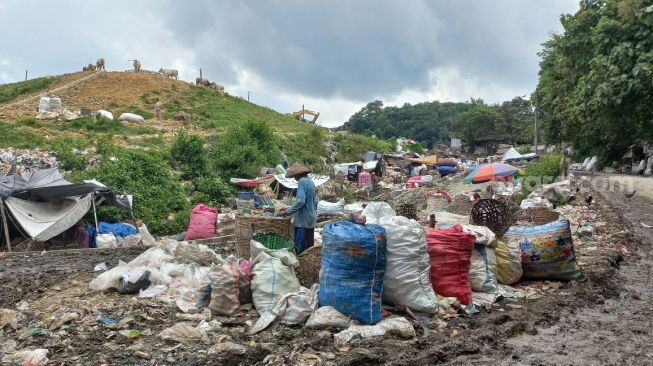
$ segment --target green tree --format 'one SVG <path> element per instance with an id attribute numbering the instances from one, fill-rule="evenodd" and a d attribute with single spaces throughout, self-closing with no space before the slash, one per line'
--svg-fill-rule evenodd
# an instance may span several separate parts
<path id="1" fill-rule="evenodd" d="M 174 140 L 170 150 L 171 158 L 172 162 L 180 169 L 182 179 L 192 180 L 204 174 L 208 168 L 208 155 L 204 147 L 205 141 L 201 136 L 188 133 L 184 128 L 176 132 Z"/>
<path id="2" fill-rule="evenodd" d="M 224 134 L 218 137 L 216 142 L 209 149 L 209 156 L 212 166 L 219 175 L 226 179 L 231 177 L 252 178 L 258 175 L 262 166 L 273 166 L 280 161 L 281 155 L 278 146 L 277 138 L 271 128 L 263 122 L 249 122 L 242 125 L 230 127 Z"/>
<path id="3" fill-rule="evenodd" d="M 635 138 L 653 139 L 653 47 L 653 0 L 582 0 L 577 14 L 560 16 L 565 34 L 555 36 L 545 44 L 541 55 L 539 83 L 533 97 L 540 105 L 545 140 L 552 142 L 568 140 L 573 141 L 577 154 L 582 155 L 596 154 L 606 161 L 620 158 Z"/>
<path id="4" fill-rule="evenodd" d="M 499 129 L 501 122 L 501 115 L 496 109 L 486 105 L 480 104 L 475 106 L 470 110 L 459 115 L 458 118 L 458 132 L 471 144 L 475 144 L 486 139 L 501 139 L 504 133 Z"/>

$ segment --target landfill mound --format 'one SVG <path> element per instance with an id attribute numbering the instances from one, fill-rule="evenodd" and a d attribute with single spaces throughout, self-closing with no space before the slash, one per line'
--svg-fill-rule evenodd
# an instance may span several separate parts
<path id="1" fill-rule="evenodd" d="M 184 91 L 191 87 L 190 83 L 174 80 L 158 74 L 150 73 L 116 72 L 98 72 L 93 73 L 83 72 L 63 75 L 60 80 L 47 91 L 24 95 L 15 100 L 0 105 L 0 119 L 9 121 L 34 117 L 34 105 L 38 103 L 38 96 L 49 93 L 60 97 L 68 110 L 78 110 L 82 108 L 88 108 L 92 110 L 107 109 L 124 109 L 131 106 L 138 107 L 144 107 L 142 96 L 149 93 L 154 95 L 164 93 L 167 98 L 173 99 L 177 97 Z M 148 111 L 151 106 L 147 106 Z"/>

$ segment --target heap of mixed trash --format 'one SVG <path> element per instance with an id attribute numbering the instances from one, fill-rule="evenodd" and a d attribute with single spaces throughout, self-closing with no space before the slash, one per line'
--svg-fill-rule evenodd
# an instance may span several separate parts
<path id="1" fill-rule="evenodd" d="M 592 197 L 582 179 L 565 180 L 538 188 L 518 205 L 513 198 L 520 193 L 520 169 L 497 163 L 468 164 L 460 159 L 403 156 L 399 163 L 376 153 L 346 169 L 336 165 L 335 179 L 313 174 L 309 176 L 321 190 L 314 246 L 297 254 L 293 240 L 291 219 L 277 214 L 290 203 L 298 182 L 285 177 L 284 166 L 264 170 L 258 179 L 232 179 L 233 183 L 252 190 L 243 190 L 228 208 L 216 209 L 200 204 L 192 210 L 187 232 L 171 237 L 154 239 L 143 225 L 140 229 L 126 224 L 111 227 L 101 222 L 94 236 L 98 248 L 143 246 L 147 249 L 129 262 L 100 263 L 94 268 L 101 273 L 88 284 L 89 297 L 98 296 L 116 306 L 89 311 L 55 310 L 52 320 L 21 330 L 20 310 L 3 309 L 3 327 L 20 334 L 45 327 L 56 329 L 80 321 L 113 331 L 126 339 L 154 336 L 160 341 L 192 347 L 206 344 L 208 355 L 244 356 L 257 337 L 281 325 L 321 331 L 340 350 L 360 339 L 386 336 L 410 339 L 417 337 L 425 326 L 441 331 L 447 327 L 446 319 L 504 309 L 497 302 L 507 299 L 516 309 L 524 299 L 535 299 L 585 279 L 576 250 L 579 245 L 590 250 L 601 245 L 606 226 L 592 209 Z M 133 328 L 135 312 L 115 307 L 141 309 L 139 302 L 151 307 L 173 308 L 175 323 L 157 332 Z M 47 362 L 48 349 L 14 349 L 5 356 L 20 361 L 33 356 L 36 364 Z M 453 188 L 456 175 L 438 167 L 451 167 L 463 171 L 470 182 L 480 184 Z M 219 250 L 209 239 L 223 238 L 234 243 L 234 250 Z M 117 244 L 116 236 L 131 237 L 137 238 L 132 244 Z M 153 358 L 139 346 L 133 355 L 146 359 Z M 314 365 L 326 355 L 305 353 Z M 358 202 L 344 204 L 346 192 L 352 193 Z M 109 341 L 108 348 L 119 346 Z"/>

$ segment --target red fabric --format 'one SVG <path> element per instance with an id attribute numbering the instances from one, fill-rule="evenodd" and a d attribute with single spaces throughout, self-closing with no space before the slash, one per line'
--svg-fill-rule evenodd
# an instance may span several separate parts
<path id="1" fill-rule="evenodd" d="M 364 171 L 359 174 L 358 179 L 358 187 L 366 187 L 371 186 L 373 185 L 372 178 L 370 173 L 366 171 Z"/>
<path id="2" fill-rule="evenodd" d="M 458 224 L 450 228 L 442 230 L 433 229 L 429 230 L 427 237 L 428 249 L 431 265 L 431 270 L 430 275 L 433 288 L 437 294 L 447 297 L 455 297 L 459 300 L 461 304 L 468 305 L 472 300 L 472 294 L 469 279 L 470 260 L 476 237 L 474 235 L 463 231 L 462 226 Z"/>
<path id="3" fill-rule="evenodd" d="M 216 232 L 216 225 L 218 210 L 207 206 L 202 203 L 192 209 L 188 229 L 185 240 L 205 239 L 214 237 Z"/>

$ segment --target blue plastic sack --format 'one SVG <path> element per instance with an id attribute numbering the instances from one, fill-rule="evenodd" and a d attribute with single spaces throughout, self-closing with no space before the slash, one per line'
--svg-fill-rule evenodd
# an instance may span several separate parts
<path id="1" fill-rule="evenodd" d="M 132 235 L 138 234 L 138 230 L 132 225 L 120 222 L 113 223 L 109 223 L 100 221 L 98 225 L 99 234 L 106 234 L 111 233 L 117 237 L 126 237 Z"/>
<path id="2" fill-rule="evenodd" d="M 457 168 L 454 166 L 438 166 L 437 169 L 440 174 L 453 174 L 457 172 Z"/>
<path id="3" fill-rule="evenodd" d="M 366 325 L 375 324 L 381 320 L 381 303 L 386 260 L 386 240 L 385 231 L 380 225 L 359 225 L 346 221 L 325 225 L 323 233 L 322 256 L 320 276 L 319 306 L 332 306 L 340 312 L 357 320 Z"/>

